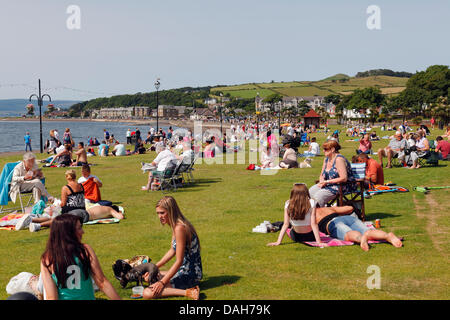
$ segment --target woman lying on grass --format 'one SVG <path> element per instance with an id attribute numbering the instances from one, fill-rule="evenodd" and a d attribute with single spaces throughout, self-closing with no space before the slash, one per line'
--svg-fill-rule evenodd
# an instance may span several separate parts
<path id="1" fill-rule="evenodd" d="M 309 193 L 305 184 L 295 184 L 291 192 L 291 197 L 288 205 L 285 206 L 284 222 L 277 242 L 267 244 L 270 246 L 275 246 L 281 244 L 284 234 L 288 229 L 290 223 L 294 227 L 289 231 L 289 235 L 295 242 L 314 241 L 321 244 L 318 230 L 337 239 L 359 243 L 364 252 L 369 250 L 368 240 L 384 240 L 396 247 L 402 247 L 402 241 L 392 233 L 387 233 L 381 230 L 374 229 L 370 229 L 360 220 L 350 214 L 355 210 L 352 206 L 314 208 L 314 200 L 310 199 Z M 303 216 L 296 214 L 297 209 Z M 309 209 L 308 202 L 312 205 Z M 321 245 L 326 247 L 326 244 Z"/>
<path id="2" fill-rule="evenodd" d="M 123 213 L 119 212 L 108 206 L 95 205 L 86 210 L 85 204 L 84 189 L 82 185 L 76 181 L 76 174 L 74 170 L 70 169 L 65 172 L 65 176 L 67 183 L 61 190 L 61 214 L 68 214 L 77 216 L 81 218 L 83 223 L 94 220 L 110 218 L 124 219 Z M 30 232 L 35 232 L 39 230 L 43 227 L 49 227 L 52 225 L 53 219 L 48 217 L 34 218 L 29 214 L 25 214 L 17 223 L 15 227 L 16 230 L 20 230 L 29 227 Z"/>
<path id="3" fill-rule="evenodd" d="M 156 206 L 156 211 L 162 225 L 168 224 L 172 229 L 172 241 L 171 248 L 156 265 L 159 269 L 175 256 L 176 258 L 175 262 L 168 271 L 161 271 L 158 277 L 160 280 L 144 290 L 143 298 L 148 299 L 172 296 L 186 296 L 195 300 L 199 300 L 199 289 L 198 284 L 202 277 L 202 265 L 201 261 L 199 240 L 195 229 L 189 221 L 182 214 L 174 198 L 170 196 L 166 196 L 159 201 Z M 143 278 L 148 282 L 148 273 L 146 273 Z"/>
<path id="4" fill-rule="evenodd" d="M 82 236 L 84 232 L 82 228 L 81 218 L 71 215 L 63 215 L 55 218 L 51 227 L 46 249 L 41 258 L 41 276 L 42 276 L 46 300 L 95 300 L 93 285 L 93 279 L 96 284 L 110 299 L 117 300 L 121 299 L 109 281 L 105 276 L 102 270 L 98 259 L 93 249 L 88 245 L 81 242 Z"/>

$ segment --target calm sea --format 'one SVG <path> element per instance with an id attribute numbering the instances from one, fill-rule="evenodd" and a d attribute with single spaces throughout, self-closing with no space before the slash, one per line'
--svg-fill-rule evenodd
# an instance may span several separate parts
<path id="1" fill-rule="evenodd" d="M 50 130 L 57 129 L 61 140 L 64 132 L 66 128 L 70 128 L 75 143 L 82 141 L 87 143 L 89 137 L 96 137 L 101 142 L 103 135 L 103 129 L 107 129 L 110 134 L 114 134 L 115 138 L 121 142 L 126 142 L 126 132 L 129 127 L 133 132 L 137 126 L 141 132 L 141 136 L 146 137 L 150 127 L 149 125 L 138 125 L 130 123 L 113 122 L 65 121 L 43 121 L 42 126 L 43 145 L 48 138 Z M 40 128 L 39 121 L 0 121 L 0 152 L 21 151 L 25 150 L 24 136 L 28 130 L 30 133 L 33 151 L 40 152 Z M 166 133 L 169 126 L 160 126 Z M 156 128 L 156 123 L 151 125 Z"/>

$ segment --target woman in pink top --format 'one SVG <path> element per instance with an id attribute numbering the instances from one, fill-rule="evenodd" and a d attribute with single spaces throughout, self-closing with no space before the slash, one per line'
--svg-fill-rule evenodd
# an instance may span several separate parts
<path id="1" fill-rule="evenodd" d="M 369 138 L 369 134 L 365 134 L 361 140 L 360 141 L 360 145 L 358 151 L 357 149 L 357 154 L 363 153 L 366 154 L 370 154 L 370 153 L 372 146 L 371 142 Z"/>

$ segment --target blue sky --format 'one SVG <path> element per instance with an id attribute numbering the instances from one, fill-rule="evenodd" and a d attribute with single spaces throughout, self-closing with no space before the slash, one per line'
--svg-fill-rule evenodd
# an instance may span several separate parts
<path id="1" fill-rule="evenodd" d="M 380 0 L 367 1 L 363 0 L 271 0 L 168 0 L 164 1 L 142 0 L 115 1 L 111 0 L 14 0 L 0 0 L 0 99 L 29 97 L 41 77 L 43 89 L 55 99 L 68 99 L 83 100 L 115 94 L 155 91 L 153 84 L 157 77 L 161 77 L 161 90 L 188 86 L 227 85 L 254 82 L 305 80 L 319 80 L 337 73 L 343 73 L 353 76 L 359 71 L 380 68 L 412 72 L 423 70 L 434 64 L 449 64 L 450 43 L 447 39 L 450 28 L 450 1 Z M 81 30 L 70 30 L 66 27 L 67 7 L 73 4 L 81 8 Z M 365 11 L 370 4 L 381 8 L 381 30 L 369 30 L 365 24 L 369 16 Z"/>

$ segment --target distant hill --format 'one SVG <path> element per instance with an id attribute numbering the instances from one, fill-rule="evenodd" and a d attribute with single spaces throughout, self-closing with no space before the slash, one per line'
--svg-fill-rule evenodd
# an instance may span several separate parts
<path id="1" fill-rule="evenodd" d="M 326 96 L 332 94 L 339 94 L 346 95 L 351 93 L 356 89 L 361 89 L 369 87 L 379 87 L 383 94 L 392 95 L 397 94 L 405 89 L 408 78 L 387 76 L 349 77 L 344 74 L 338 74 L 319 81 L 301 81 L 281 82 L 259 83 L 253 83 L 211 88 L 211 92 L 217 91 L 221 92 L 225 95 L 233 97 L 246 98 L 255 98 L 257 94 L 263 98 L 271 94 L 276 93 L 286 96 Z"/>
<path id="2" fill-rule="evenodd" d="M 351 77 L 345 74 L 340 73 L 338 74 L 337 74 L 333 76 L 331 76 L 322 80 L 323 81 L 339 80 L 346 79 L 350 79 Z"/>
<path id="3" fill-rule="evenodd" d="M 396 95 L 405 89 L 408 78 L 402 77 L 385 76 L 351 77 L 344 74 L 337 74 L 319 81 L 299 81 L 283 82 L 251 83 L 236 85 L 222 85 L 192 88 L 188 87 L 159 91 L 159 105 L 183 105 L 189 107 L 206 107 L 203 102 L 207 97 L 220 97 L 220 92 L 226 98 L 240 98 L 232 101 L 232 108 L 241 108 L 249 110 L 254 108 L 254 100 L 257 95 L 263 98 L 275 93 L 285 96 L 327 96 L 333 94 L 347 95 L 358 89 L 373 87 L 379 88 L 384 95 Z M 148 106 L 156 109 L 156 92 L 143 93 L 139 92 L 135 94 L 128 94 L 94 99 L 77 103 L 70 102 L 69 116 L 78 116 L 83 112 L 104 108 L 138 106 Z M 26 103 L 20 107 L 25 108 Z"/>
<path id="4" fill-rule="evenodd" d="M 31 103 L 35 106 L 35 110 L 39 113 L 38 105 L 36 100 L 30 101 L 26 99 L 4 99 L 0 101 L 0 116 L 20 116 L 26 113 L 26 105 Z M 56 108 L 67 109 L 71 106 L 79 102 L 80 101 L 64 100 L 56 100 L 51 102 L 45 101 L 43 102 L 42 111 L 43 114 L 47 109 L 47 104 L 53 104 Z"/>

